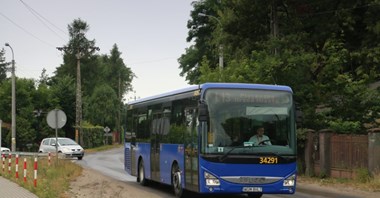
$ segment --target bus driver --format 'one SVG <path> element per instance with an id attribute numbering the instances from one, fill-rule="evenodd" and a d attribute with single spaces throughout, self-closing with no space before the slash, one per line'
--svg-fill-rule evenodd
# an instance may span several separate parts
<path id="1" fill-rule="evenodd" d="M 261 145 L 272 145 L 268 136 L 264 135 L 264 127 L 259 127 L 256 132 L 257 132 L 257 134 L 252 136 L 249 140 L 249 142 L 252 142 L 254 146 Z"/>

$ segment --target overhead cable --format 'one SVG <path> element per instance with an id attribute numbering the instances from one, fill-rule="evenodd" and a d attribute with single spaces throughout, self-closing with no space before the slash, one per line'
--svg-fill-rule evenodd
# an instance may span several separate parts
<path id="1" fill-rule="evenodd" d="M 57 36 L 61 38 L 62 40 L 66 41 L 66 39 L 61 36 L 55 31 L 47 25 L 44 21 L 48 22 L 49 24 L 53 26 L 57 29 L 64 33 L 66 35 L 67 35 L 66 32 L 61 29 L 55 25 L 47 19 L 40 14 L 35 10 L 23 1 L 21 0 L 20 1 L 29 11 L 30 12 L 47 28 L 51 31 Z"/>
<path id="2" fill-rule="evenodd" d="M 10 22 L 19 28 L 23 31 L 28 34 L 34 38 L 47 45 L 55 48 L 55 46 L 50 43 L 47 42 L 39 38 L 30 32 L 28 31 L 24 28 L 13 21 L 5 15 L 4 14 L 0 12 L 1 17 L 2 16 Z"/>

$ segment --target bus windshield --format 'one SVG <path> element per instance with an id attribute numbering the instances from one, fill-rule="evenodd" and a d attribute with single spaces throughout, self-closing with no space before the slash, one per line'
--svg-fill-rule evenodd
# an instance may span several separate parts
<path id="1" fill-rule="evenodd" d="M 202 134 L 201 148 L 202 154 L 223 155 L 240 155 L 265 154 L 286 155 L 290 156 L 296 154 L 296 142 L 294 120 L 294 114 L 292 97 L 291 93 L 284 91 L 263 90 L 241 89 L 210 89 L 205 92 L 205 101 L 208 106 L 209 114 L 209 118 L 206 124 L 206 127 L 202 127 Z"/>

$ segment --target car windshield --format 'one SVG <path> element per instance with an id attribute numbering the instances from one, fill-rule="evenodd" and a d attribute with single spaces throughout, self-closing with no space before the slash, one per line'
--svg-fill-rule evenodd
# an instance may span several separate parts
<path id="1" fill-rule="evenodd" d="M 70 139 L 58 139 L 59 144 L 63 146 L 66 145 L 76 145 L 78 144 L 74 141 Z"/>
<path id="2" fill-rule="evenodd" d="M 202 137 L 202 152 L 206 154 L 218 154 L 222 155 L 227 154 L 256 154 L 269 152 L 284 155 L 293 155 L 296 149 L 295 142 L 295 127 L 292 123 L 293 107 L 291 93 L 280 91 L 257 90 L 239 89 L 211 89 L 206 92 L 205 98 L 209 111 L 209 120 L 203 132 L 207 134 Z"/>

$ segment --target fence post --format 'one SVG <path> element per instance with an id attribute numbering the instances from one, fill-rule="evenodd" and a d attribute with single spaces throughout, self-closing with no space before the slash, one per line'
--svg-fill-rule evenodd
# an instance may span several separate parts
<path id="1" fill-rule="evenodd" d="M 366 132 L 368 132 L 368 168 L 371 174 L 373 175 L 380 172 L 380 128 L 372 128 L 374 129 L 370 129 Z"/>
<path id="2" fill-rule="evenodd" d="M 2 154 L 2 167 L 4 173 L 5 171 L 5 154 Z"/>
<path id="3" fill-rule="evenodd" d="M 326 177 L 330 176 L 331 168 L 331 138 L 333 131 L 330 129 L 324 129 L 319 131 L 319 137 L 320 143 L 319 141 L 320 151 L 320 170 L 321 168 L 320 176 L 325 177 L 326 175 Z"/>
<path id="4" fill-rule="evenodd" d="M 11 159 L 12 155 L 13 154 L 9 153 L 8 158 L 8 169 L 9 175 L 11 172 Z"/>
<path id="5" fill-rule="evenodd" d="M 305 171 L 305 175 L 309 176 L 313 176 L 314 174 L 314 165 L 313 161 L 314 161 L 313 157 L 314 147 L 314 139 L 315 131 L 311 129 L 308 129 L 307 132 L 307 137 L 305 151 L 305 163 L 306 167 Z"/>
<path id="6" fill-rule="evenodd" d="M 37 185 L 37 167 L 38 169 L 37 161 L 37 157 L 35 157 L 34 160 L 34 187 L 38 186 Z"/>
<path id="7" fill-rule="evenodd" d="M 26 178 L 27 174 L 27 160 L 28 159 L 24 158 L 24 164 L 23 168 L 25 168 L 23 170 L 24 182 L 28 181 L 27 180 Z"/>
<path id="8" fill-rule="evenodd" d="M 15 176 L 18 180 L 19 177 L 18 172 L 18 164 L 19 156 L 20 155 L 16 154 L 15 165 Z"/>

